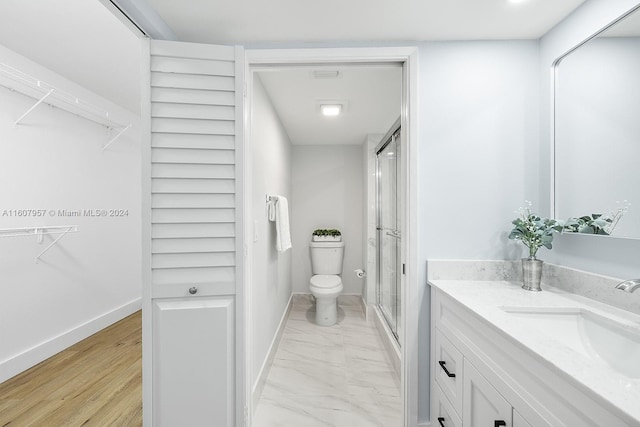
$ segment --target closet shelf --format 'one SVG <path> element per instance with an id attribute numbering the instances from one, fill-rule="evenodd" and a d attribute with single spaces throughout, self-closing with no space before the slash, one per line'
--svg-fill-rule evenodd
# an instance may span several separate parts
<path id="1" fill-rule="evenodd" d="M 4 63 L 0 63 L 0 85 L 37 100 L 38 101 L 15 121 L 13 125 L 18 125 L 33 111 L 42 103 L 59 108 L 111 129 L 120 130 L 103 148 L 103 150 L 113 143 L 130 128 L 132 124 L 123 124 L 111 119 L 109 112 L 101 108 L 84 101 L 73 95 L 37 78 L 23 72 Z"/>
<path id="2" fill-rule="evenodd" d="M 59 236 L 35 257 L 35 262 L 38 263 L 39 259 L 61 239 L 68 233 L 72 233 L 79 232 L 79 227 L 76 225 L 67 225 L 65 226 L 40 226 L 16 228 L 10 228 L 0 229 L 0 237 L 36 236 L 38 243 L 43 243 L 43 235 L 52 235 L 59 234 Z"/>

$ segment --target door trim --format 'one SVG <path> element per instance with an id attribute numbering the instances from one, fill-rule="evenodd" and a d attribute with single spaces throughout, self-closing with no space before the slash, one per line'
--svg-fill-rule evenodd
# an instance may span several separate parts
<path id="1" fill-rule="evenodd" d="M 243 244 L 243 248 L 236 248 L 236 255 L 238 259 L 246 259 L 246 240 L 245 236 L 247 211 L 245 202 L 248 198 L 247 193 L 245 162 L 246 151 L 245 136 L 246 123 L 245 116 L 245 90 L 246 86 L 245 73 L 245 62 L 244 47 L 235 45 L 235 128 L 234 132 L 236 140 L 235 149 L 236 159 L 235 163 L 236 195 L 236 223 L 235 228 L 236 242 Z M 237 426 L 242 419 L 242 425 L 247 425 L 249 417 L 248 409 L 250 401 L 245 398 L 252 392 L 246 389 L 248 374 L 249 372 L 244 365 L 237 366 L 248 359 L 247 336 L 249 331 L 248 324 L 244 323 L 248 315 L 244 312 L 248 307 L 245 303 L 246 299 L 245 292 L 250 287 L 245 283 L 248 277 L 244 263 L 236 260 L 235 321 L 236 326 L 235 347 L 236 352 L 235 381 L 235 398 L 236 406 L 235 417 Z"/>
<path id="2" fill-rule="evenodd" d="M 418 183 L 417 179 L 418 115 L 418 51 L 417 47 L 371 47 L 364 48 L 259 49 L 245 49 L 245 66 L 244 141 L 244 152 L 238 162 L 244 173 L 242 194 L 244 198 L 244 281 L 238 284 L 238 293 L 242 296 L 244 336 L 238 335 L 238 340 L 244 340 L 244 360 L 239 360 L 244 366 L 245 411 L 249 424 L 252 413 L 250 363 L 250 357 L 253 353 L 251 323 L 251 273 L 252 261 L 249 249 L 251 243 L 246 240 L 251 234 L 250 227 L 253 222 L 247 213 L 252 212 L 250 184 L 251 180 L 250 162 L 252 151 L 249 116 L 252 102 L 251 79 L 252 69 L 257 67 L 324 64 L 403 63 L 403 74 L 401 126 L 404 130 L 403 161 L 406 173 L 403 197 L 405 202 L 406 210 L 403 214 L 404 229 L 400 231 L 406 237 L 403 241 L 403 257 L 401 261 L 406 267 L 402 292 L 403 344 L 401 363 L 401 390 L 404 408 L 404 427 L 414 427 L 418 425 L 418 318 L 420 305 L 419 298 L 417 238 Z"/>

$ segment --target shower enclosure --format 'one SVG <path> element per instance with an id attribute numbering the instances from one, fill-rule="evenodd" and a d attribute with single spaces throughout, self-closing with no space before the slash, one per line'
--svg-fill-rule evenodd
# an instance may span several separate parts
<path id="1" fill-rule="evenodd" d="M 401 231 L 400 193 L 399 189 L 400 179 L 400 131 L 400 125 L 398 120 L 376 149 L 377 222 L 377 303 L 379 308 L 397 342 L 401 327 L 401 296 L 400 291 L 402 270 L 400 254 L 401 246 Z"/>

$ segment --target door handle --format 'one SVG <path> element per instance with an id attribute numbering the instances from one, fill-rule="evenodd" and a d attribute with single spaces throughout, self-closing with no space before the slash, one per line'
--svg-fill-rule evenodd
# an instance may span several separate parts
<path id="1" fill-rule="evenodd" d="M 507 425 L 507 423 L 503 420 L 495 420 L 494 423 L 494 427 L 503 427 Z"/>
<path id="2" fill-rule="evenodd" d="M 446 427 L 444 423 L 445 419 L 444 417 L 438 417 L 437 419 L 441 427 Z"/>
<path id="3" fill-rule="evenodd" d="M 450 373 L 446 367 L 445 364 L 447 363 L 444 361 L 439 361 L 438 363 L 447 376 L 451 378 L 455 378 L 456 377 L 455 373 Z"/>
<path id="4" fill-rule="evenodd" d="M 400 238 L 400 232 L 398 231 L 393 230 L 391 231 L 386 231 L 386 235 L 388 235 L 396 238 Z"/>

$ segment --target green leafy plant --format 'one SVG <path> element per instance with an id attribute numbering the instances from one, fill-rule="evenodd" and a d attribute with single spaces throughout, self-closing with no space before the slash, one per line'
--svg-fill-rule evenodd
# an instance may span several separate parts
<path id="1" fill-rule="evenodd" d="M 558 225 L 562 227 L 562 231 L 587 234 L 609 235 L 610 233 L 609 229 L 613 223 L 613 219 L 602 214 L 593 214 L 575 218 L 570 218 L 565 221 L 557 220 Z"/>
<path id="2" fill-rule="evenodd" d="M 618 222 L 628 210 L 631 205 L 627 200 L 620 202 L 616 202 L 618 206 L 615 210 L 610 213 L 585 215 L 580 217 L 569 217 L 566 221 L 558 220 L 558 224 L 562 227 L 562 231 L 587 234 L 611 235 Z"/>
<path id="3" fill-rule="evenodd" d="M 531 203 L 525 200 L 526 207 L 518 209 L 519 217 L 512 221 L 514 227 L 509 235 L 509 239 L 520 240 L 529 250 L 529 259 L 535 259 L 538 249 L 543 246 L 548 249 L 552 249 L 553 233 L 561 231 L 562 227 L 554 219 L 542 218 L 531 212 Z"/>
<path id="4" fill-rule="evenodd" d="M 334 237 L 341 236 L 341 232 L 339 230 L 335 229 L 317 229 L 313 231 L 312 235 L 315 236 L 329 236 Z"/>

